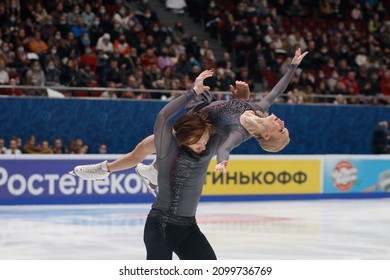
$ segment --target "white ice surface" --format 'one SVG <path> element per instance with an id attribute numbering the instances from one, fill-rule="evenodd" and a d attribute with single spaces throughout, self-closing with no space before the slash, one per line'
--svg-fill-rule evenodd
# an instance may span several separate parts
<path id="1" fill-rule="evenodd" d="M 199 226 L 212 245 L 219 259 L 284 260 L 319 260 L 390 259 L 390 199 L 386 199 L 286 201 L 232 202 L 226 203 L 204 202 L 199 205 L 197 217 Z M 143 228 L 146 216 L 150 208 L 149 204 L 123 204 L 115 205 L 13 206 L 0 206 L 0 260 L 7 260 L 106 260 L 145 260 L 145 251 L 143 241 Z"/>

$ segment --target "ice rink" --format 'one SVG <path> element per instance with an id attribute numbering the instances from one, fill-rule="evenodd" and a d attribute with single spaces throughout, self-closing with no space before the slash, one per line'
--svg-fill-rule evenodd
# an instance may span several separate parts
<path id="1" fill-rule="evenodd" d="M 224 260 L 341 260 L 345 259 L 352 260 L 390 259 L 390 197 L 380 199 L 358 199 L 287 201 L 229 202 L 203 202 L 199 205 L 197 218 L 199 226 L 211 243 L 219 259 Z M 142 237 L 145 218 L 150 208 L 149 204 L 130 204 L 112 205 L 102 205 L 26 206 L 0 206 L 0 260 L 141 260 L 145 259 L 145 251 Z"/>

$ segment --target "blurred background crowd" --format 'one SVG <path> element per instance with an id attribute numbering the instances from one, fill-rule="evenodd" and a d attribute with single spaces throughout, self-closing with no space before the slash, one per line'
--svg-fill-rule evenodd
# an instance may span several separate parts
<path id="1" fill-rule="evenodd" d="M 269 91 L 286 70 L 297 47 L 309 52 L 294 75 L 280 102 L 296 104 L 309 103 L 365 105 L 388 105 L 390 97 L 390 1 L 380 0 L 240 0 L 213 1 L 207 0 L 59 0 L 0 0 L 0 97 L 15 96 L 48 96 L 45 87 L 58 88 L 67 97 L 86 97 L 169 100 L 190 87 L 195 77 L 204 69 L 214 69 L 215 77 L 208 82 L 214 92 L 226 92 L 236 79 L 248 83 L 255 99 Z M 1 152 L 24 153 L 85 153 L 91 152 L 81 139 L 75 139 L 64 145 L 59 138 L 50 143 L 45 140 L 35 143 L 35 136 L 25 140 L 32 148 L 21 144 L 21 139 L 14 137 L 6 145 L 0 141 Z M 156 10 L 157 5 L 164 6 L 176 20 L 170 25 Z M 189 31 L 188 19 L 191 19 L 191 27 L 196 26 L 207 35 L 200 39 Z M 102 143 L 101 148 L 93 153 L 107 153 L 107 147 Z M 219 52 L 210 43 L 211 39 L 218 42 Z M 226 99 L 230 95 L 220 94 L 217 98 Z"/>
<path id="2" fill-rule="evenodd" d="M 39 96 L 47 94 L 45 90 L 33 87 L 28 89 L 13 86 L 78 87 L 82 90 L 62 91 L 66 96 L 87 96 L 111 98 L 168 99 L 177 95 L 177 91 L 188 89 L 199 72 L 205 69 L 215 69 L 215 78 L 211 83 L 213 91 L 226 91 L 235 80 L 247 81 L 253 92 L 267 92 L 283 74 L 296 48 L 309 51 L 289 86 L 282 102 L 294 103 L 377 104 L 387 104 L 390 93 L 390 30 L 389 1 L 371 0 L 274 0 L 209 1 L 205 0 L 182 1 L 112 0 L 66 0 L 62 1 L 34 0 L 0 0 L 0 84 L 12 86 L 0 89 L 0 95 L 18 95 Z M 217 58 L 207 38 L 201 40 L 187 31 L 188 27 L 180 19 L 170 26 L 164 22 L 154 8 L 156 2 L 172 9 L 173 14 L 193 18 L 193 24 L 204 30 L 211 39 L 217 39 L 224 53 Z M 97 88 L 103 90 L 89 91 L 81 88 Z"/>

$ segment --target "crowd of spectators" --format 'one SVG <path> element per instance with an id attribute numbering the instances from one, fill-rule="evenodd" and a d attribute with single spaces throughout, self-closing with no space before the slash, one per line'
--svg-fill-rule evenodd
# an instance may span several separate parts
<path id="1" fill-rule="evenodd" d="M 341 104 L 389 104 L 385 96 L 390 96 L 390 24 L 388 1 L 372 0 L 321 0 L 317 1 L 297 0 L 186 1 L 187 8 L 184 16 L 189 16 L 212 37 L 217 38 L 226 51 L 222 58 L 216 58 L 207 39 L 199 43 L 196 36 L 189 34 L 181 21 L 177 21 L 174 26 L 167 26 L 159 17 L 147 0 L 85 0 L 48 1 L 44 0 L 0 0 L 0 85 L 59 86 L 86 88 L 78 91 L 62 91 L 67 96 L 91 96 L 109 98 L 138 98 L 169 99 L 175 97 L 178 91 L 188 89 L 194 78 L 204 69 L 214 69 L 216 74 L 210 85 L 213 91 L 227 91 L 235 79 L 248 82 L 252 91 L 260 89 L 265 92 L 270 89 L 284 72 L 296 48 L 309 51 L 287 89 L 288 94 L 281 102 L 296 103 L 322 102 Z M 0 95 L 45 95 L 46 91 L 33 87 L 28 90 L 12 88 L 0 88 Z M 108 89 L 99 91 L 86 89 L 95 87 Z"/>
<path id="2" fill-rule="evenodd" d="M 284 72 L 297 47 L 310 51 L 301 64 L 300 69 L 292 79 L 287 91 L 289 95 L 282 101 L 294 103 L 323 102 L 341 104 L 388 104 L 390 96 L 390 1 L 364 0 L 347 1 L 333 0 L 308 1 L 304 0 L 282 0 L 272 1 L 261 0 L 257 1 L 211 1 L 207 7 L 203 7 L 204 13 L 194 12 L 193 17 L 202 17 L 205 29 L 222 43 L 230 52 L 234 53 L 236 69 L 246 68 L 250 79 L 266 85 L 268 89 L 277 81 Z M 190 11 L 202 11 L 191 6 Z M 195 5 L 200 1 L 187 1 Z"/>
<path id="3" fill-rule="evenodd" d="M 87 154 L 91 153 L 100 154 L 106 154 L 108 151 L 107 145 L 103 143 L 99 145 L 97 151 L 91 151 L 88 145 L 80 138 L 70 140 L 68 143 L 64 144 L 62 138 L 56 138 L 50 143 L 45 139 L 39 142 L 37 142 L 35 135 L 30 135 L 24 145 L 22 138 L 15 136 L 10 138 L 8 144 L 7 144 L 3 138 L 0 138 L 0 154 L 8 155 L 17 154 Z"/>

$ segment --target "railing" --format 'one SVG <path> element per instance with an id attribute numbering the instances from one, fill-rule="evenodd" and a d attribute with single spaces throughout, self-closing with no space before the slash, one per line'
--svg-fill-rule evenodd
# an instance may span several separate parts
<path id="1" fill-rule="evenodd" d="M 21 97 L 40 97 L 63 98 L 101 98 L 102 92 L 114 92 L 118 94 L 116 98 L 121 99 L 138 99 L 163 100 L 167 100 L 170 96 L 183 94 L 184 90 L 143 89 L 125 88 L 88 87 L 45 86 L 20 86 L 0 85 L 0 97 L 4 98 L 18 95 Z M 295 93 L 284 93 L 277 102 L 281 103 L 326 104 L 332 105 L 345 104 L 340 101 L 345 100 L 347 105 L 356 103 L 367 105 L 383 105 L 390 104 L 390 96 L 386 96 L 380 93 L 371 96 L 363 95 L 334 95 Z M 220 99 L 231 99 L 231 93 L 227 91 L 212 91 Z M 251 92 L 251 100 L 259 100 L 269 92 Z M 123 93 L 134 92 L 135 97 L 123 97 Z M 301 100 L 297 102 L 288 102 L 289 98 Z M 161 96 L 158 98 L 151 98 L 151 94 L 155 94 L 156 97 Z M 352 100 L 357 100 L 357 102 L 352 102 Z"/>

